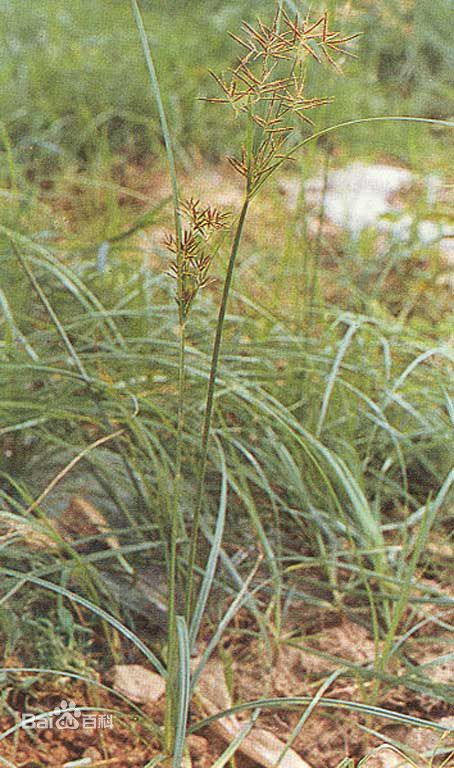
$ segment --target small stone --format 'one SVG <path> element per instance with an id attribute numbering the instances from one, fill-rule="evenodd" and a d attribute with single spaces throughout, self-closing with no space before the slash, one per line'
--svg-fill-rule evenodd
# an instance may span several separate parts
<path id="1" fill-rule="evenodd" d="M 416 728 L 412 730 L 407 740 L 408 745 L 414 750 L 420 753 L 430 752 L 431 750 L 435 750 L 442 745 L 451 748 L 454 746 L 454 717 L 445 717 L 436 722 L 447 729 L 445 732 L 434 731 L 428 728 Z"/>
<path id="2" fill-rule="evenodd" d="M 189 734 L 186 740 L 189 751 L 192 757 L 198 758 L 202 757 L 208 753 L 209 749 L 208 740 L 204 737 L 200 736 L 196 734 Z"/>
<path id="3" fill-rule="evenodd" d="M 118 665 L 114 667 L 114 681 L 113 685 L 114 689 L 136 703 L 143 704 L 156 702 L 165 692 L 165 681 L 161 676 L 139 665 Z"/>
<path id="4" fill-rule="evenodd" d="M 365 762 L 368 768 L 414 768 L 414 764 L 407 761 L 403 755 L 396 750 L 390 747 L 386 747 L 384 748 L 380 748 L 373 753 L 371 757 L 366 759 Z"/>

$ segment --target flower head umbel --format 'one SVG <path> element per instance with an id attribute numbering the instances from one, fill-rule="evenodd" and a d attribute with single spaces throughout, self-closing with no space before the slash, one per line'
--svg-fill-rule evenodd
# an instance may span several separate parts
<path id="1" fill-rule="evenodd" d="M 312 125 L 308 112 L 330 101 L 327 97 L 307 97 L 305 90 L 305 63 L 309 57 L 321 63 L 324 59 L 332 66 L 339 68 L 335 56 L 353 55 L 344 47 L 358 35 L 344 36 L 330 29 L 327 12 L 311 23 L 297 14 L 293 19 L 279 6 L 271 25 L 266 25 L 259 19 L 255 27 L 243 22 L 243 36 L 230 35 L 245 51 L 236 67 L 230 71 L 228 79 L 211 73 L 221 90 L 221 96 L 205 99 L 210 102 L 229 104 L 237 115 L 245 113 L 256 129 L 249 133 L 249 141 L 242 148 L 240 157 L 229 157 L 229 162 L 247 181 L 248 191 L 251 196 L 288 154 L 282 154 L 294 126 L 292 115 Z"/>
<path id="2" fill-rule="evenodd" d="M 202 206 L 199 200 L 191 198 L 180 205 L 181 213 L 187 223 L 182 229 L 181 238 L 179 244 L 174 234 L 168 234 L 164 243 L 165 247 L 175 256 L 167 273 L 178 281 L 177 301 L 180 305 L 184 319 L 186 317 L 198 291 L 209 283 L 209 269 L 219 246 L 214 237 L 219 232 L 228 226 L 230 216 L 229 212 L 223 212 L 212 206 Z"/>

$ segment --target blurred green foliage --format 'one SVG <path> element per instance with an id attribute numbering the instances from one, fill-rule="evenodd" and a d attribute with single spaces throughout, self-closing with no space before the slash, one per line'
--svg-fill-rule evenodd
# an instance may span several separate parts
<path id="1" fill-rule="evenodd" d="M 152 101 L 148 96 L 146 73 L 127 1 L 103 0 L 93 4 L 85 0 L 45 0 L 22 7 L 14 0 L 4 0 L 0 8 L 0 116 L 19 162 L 29 169 L 50 172 L 72 161 L 88 163 L 103 150 L 138 159 L 145 153 L 158 152 L 160 139 Z M 365 33 L 357 45 L 358 60 L 346 62 L 349 78 L 340 78 L 326 70 L 311 72 L 310 90 L 318 95 L 335 95 L 335 104 L 327 113 L 330 122 L 355 116 L 396 112 L 446 117 L 453 92 L 448 72 L 452 71 L 453 51 L 449 44 L 450 0 L 388 0 L 382 3 L 360 0 L 350 3 L 317 0 L 309 9 L 312 17 L 327 7 L 338 28 Z M 273 12 L 273 3 L 263 0 L 250 3 L 239 0 L 225 4 L 220 2 L 143 2 L 144 15 L 181 161 L 200 152 L 213 161 L 237 142 L 234 120 L 221 120 L 218 113 L 198 98 L 212 89 L 207 69 L 226 70 L 237 54 L 237 47 L 227 34 L 229 30 L 237 30 L 242 18 L 267 17 Z M 390 131 L 383 140 L 384 149 L 394 143 L 399 131 Z M 358 132 L 358 144 L 367 144 L 371 128 Z M 289 12 L 296 7 L 294 2 L 286 1 Z M 307 6 L 297 4 L 304 13 Z"/>

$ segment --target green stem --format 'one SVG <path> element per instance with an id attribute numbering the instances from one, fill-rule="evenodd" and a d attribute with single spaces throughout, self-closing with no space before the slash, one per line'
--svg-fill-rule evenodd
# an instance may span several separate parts
<path id="1" fill-rule="evenodd" d="M 172 755 L 174 750 L 177 715 L 176 683 L 178 660 L 176 587 L 177 565 L 177 545 L 180 517 L 181 474 L 182 464 L 182 445 L 184 430 L 185 351 L 185 319 L 183 299 L 183 255 L 181 247 L 182 235 L 182 227 L 178 181 L 172 140 L 162 99 L 158 80 L 143 20 L 137 0 L 131 0 L 132 8 L 140 38 L 153 94 L 157 107 L 162 132 L 164 140 L 172 190 L 174 221 L 176 243 L 177 281 L 177 294 L 179 329 L 178 403 L 176 451 L 173 503 L 171 519 L 168 554 L 168 649 L 164 735 L 165 749 L 168 755 Z"/>
<path id="2" fill-rule="evenodd" d="M 181 493 L 182 445 L 184 426 L 185 363 L 185 322 L 181 322 L 180 329 L 178 377 L 178 402 L 176 460 L 174 480 L 174 505 L 171 524 L 169 547 L 168 596 L 168 653 L 167 666 L 168 674 L 166 684 L 166 707 L 164 735 L 166 753 L 173 755 L 177 711 L 176 690 L 178 659 L 177 614 L 176 596 L 177 590 L 177 545 L 179 530 L 179 504 Z"/>
<path id="3" fill-rule="evenodd" d="M 207 461 L 209 440 L 211 428 L 216 380 L 228 299 L 232 282 L 237 255 L 249 206 L 250 198 L 247 190 L 236 229 L 229 260 L 218 317 L 215 336 L 213 346 L 202 433 L 201 450 L 201 459 L 198 480 L 196 503 L 192 525 L 187 574 L 185 615 L 188 625 L 191 618 L 193 597 L 195 569 L 200 521 L 203 502 L 203 495 Z"/>

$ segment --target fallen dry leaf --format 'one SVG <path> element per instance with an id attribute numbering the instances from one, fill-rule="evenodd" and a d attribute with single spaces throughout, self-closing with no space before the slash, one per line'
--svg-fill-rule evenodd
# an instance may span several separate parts
<path id="1" fill-rule="evenodd" d="M 1 537 L 5 541 L 13 539 L 21 538 L 26 545 L 32 549 L 43 550 L 58 550 L 58 545 L 54 539 L 46 533 L 43 525 L 36 521 L 28 521 L 24 520 L 24 522 L 12 521 L 8 521 L 8 531 Z M 48 522 L 49 527 L 53 527 L 51 521 Z"/>
<path id="2" fill-rule="evenodd" d="M 73 496 L 64 515 L 58 522 L 58 527 L 62 532 L 73 536 L 85 536 L 96 535 L 97 533 L 106 534 L 105 539 L 108 545 L 113 549 L 120 549 L 120 543 L 117 537 L 108 533 L 110 529 L 108 522 L 104 516 L 91 502 L 80 496 Z"/>
<path id="3" fill-rule="evenodd" d="M 223 668 L 220 662 L 213 661 L 208 663 L 200 677 L 197 695 L 199 702 L 208 717 L 232 706 L 232 702 L 226 684 Z M 274 768 L 286 745 L 272 733 L 262 728 L 254 728 L 244 739 L 237 750 L 265 768 Z M 210 724 L 210 728 L 225 741 L 230 742 L 237 737 L 244 726 L 233 714 L 219 719 Z M 302 759 L 293 749 L 289 749 L 279 763 L 280 768 L 310 768 L 309 764 Z"/>

